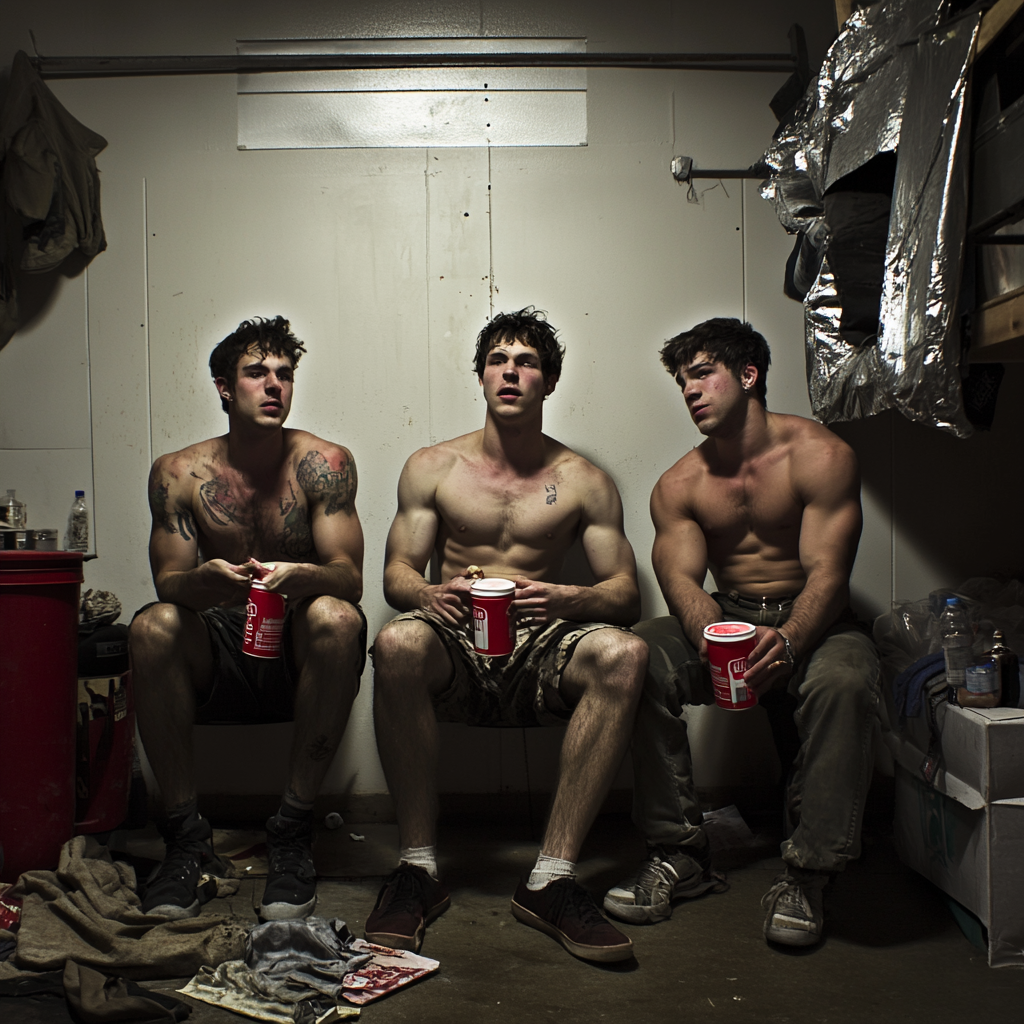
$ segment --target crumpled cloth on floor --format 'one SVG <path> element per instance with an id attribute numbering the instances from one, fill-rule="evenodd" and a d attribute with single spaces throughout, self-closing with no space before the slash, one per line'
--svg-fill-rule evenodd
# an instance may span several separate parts
<path id="1" fill-rule="evenodd" d="M 916 717 L 921 713 L 924 692 L 929 682 L 937 676 L 945 673 L 945 659 L 943 651 L 920 658 L 897 675 L 892 684 L 894 706 L 901 717 Z"/>
<path id="2" fill-rule="evenodd" d="M 149 980 L 190 976 L 202 966 L 212 966 L 244 956 L 249 925 L 235 915 L 201 915 L 195 918 L 170 921 L 141 912 L 134 870 L 122 862 L 111 862 L 108 851 L 98 847 L 100 856 L 86 856 L 87 837 L 78 836 L 64 845 L 56 871 L 32 871 L 22 874 L 10 894 L 24 899 L 14 964 L 20 969 L 47 971 L 63 969 L 68 958 L 81 965 L 127 978 Z"/>
<path id="3" fill-rule="evenodd" d="M 341 1002 L 344 978 L 370 960 L 370 954 L 352 951 L 353 936 L 343 921 L 312 917 L 304 920 L 273 921 L 254 927 L 250 933 L 244 961 L 222 964 L 216 970 L 202 969 L 180 993 L 257 1018 L 289 1024 L 306 1024 Z"/>
<path id="4" fill-rule="evenodd" d="M 122 978 L 112 978 L 68 960 L 64 970 L 0 979 L 0 997 L 33 997 L 41 995 L 59 997 L 60 1001 L 47 1006 L 42 1015 L 47 1020 L 67 1022 L 69 1010 L 63 1005 L 66 1001 L 74 1019 L 82 1024 L 110 1024 L 130 1021 L 139 1024 L 171 1024 L 185 1020 L 192 1011 L 191 1006 L 167 994 L 147 991 L 135 983 Z"/>

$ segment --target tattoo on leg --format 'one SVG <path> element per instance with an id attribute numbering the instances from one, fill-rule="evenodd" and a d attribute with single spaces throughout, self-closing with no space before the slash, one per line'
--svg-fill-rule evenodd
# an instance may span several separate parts
<path id="1" fill-rule="evenodd" d="M 325 735 L 321 735 L 314 738 L 306 748 L 306 752 L 308 756 L 312 761 L 317 762 L 324 760 L 333 755 L 334 749 L 329 742 Z"/>
<path id="2" fill-rule="evenodd" d="M 547 505 L 555 504 L 557 500 L 556 484 L 545 484 L 545 488 L 546 496 L 545 500 Z"/>
<path id="3" fill-rule="evenodd" d="M 325 515 L 329 516 L 339 511 L 344 511 L 348 515 L 352 515 L 353 503 L 357 485 L 355 468 L 349 456 L 343 455 L 338 470 L 332 470 L 327 460 L 319 451 L 311 450 L 302 459 L 297 469 L 297 481 L 308 496 L 326 499 Z"/>

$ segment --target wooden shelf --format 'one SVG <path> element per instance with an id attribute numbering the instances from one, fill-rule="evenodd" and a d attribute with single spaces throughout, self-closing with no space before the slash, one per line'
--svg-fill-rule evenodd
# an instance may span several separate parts
<path id="1" fill-rule="evenodd" d="M 974 311 L 970 359 L 971 363 L 996 362 L 1013 362 L 1024 361 L 1024 288 L 1020 288 L 988 301 Z"/>

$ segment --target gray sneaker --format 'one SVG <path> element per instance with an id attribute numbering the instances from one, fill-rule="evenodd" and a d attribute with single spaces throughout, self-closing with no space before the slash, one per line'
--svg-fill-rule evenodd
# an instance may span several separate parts
<path id="1" fill-rule="evenodd" d="M 695 897 L 709 891 L 724 892 L 728 887 L 723 875 L 710 869 L 710 848 L 651 845 L 648 849 L 648 858 L 641 866 L 637 875 L 610 889 L 604 897 L 603 906 L 609 914 L 633 924 L 654 923 L 671 918 L 674 900 Z"/>
<path id="2" fill-rule="evenodd" d="M 767 911 L 763 930 L 765 938 L 769 941 L 792 946 L 810 946 L 821 940 L 822 935 L 823 915 L 823 889 L 830 879 L 830 874 L 789 867 L 784 874 L 777 876 L 771 888 L 761 900 L 762 907 Z"/>

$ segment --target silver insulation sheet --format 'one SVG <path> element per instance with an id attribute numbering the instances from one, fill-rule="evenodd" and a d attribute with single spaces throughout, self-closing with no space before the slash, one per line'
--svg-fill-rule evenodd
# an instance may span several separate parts
<path id="1" fill-rule="evenodd" d="M 764 159 L 771 173 L 760 189 L 788 231 L 803 231 L 819 248 L 822 265 L 805 299 L 805 341 L 809 392 L 814 416 L 825 423 L 861 418 L 895 407 L 910 419 L 966 437 L 973 431 L 963 411 L 957 307 L 966 224 L 968 155 L 966 91 L 969 61 L 980 20 L 978 12 L 942 25 L 942 0 L 893 0 L 855 11 L 831 47 L 819 73 L 794 114 L 779 130 Z M 878 334 L 853 345 L 839 333 L 843 312 L 828 254 L 829 234 L 824 217 L 824 195 L 829 186 L 883 152 L 897 152 L 896 175 L 887 241 Z"/>

